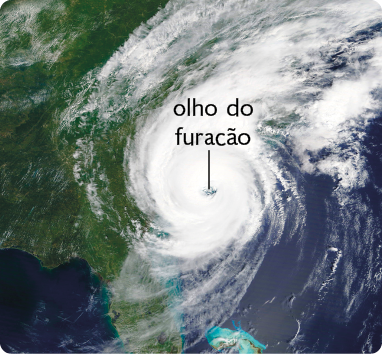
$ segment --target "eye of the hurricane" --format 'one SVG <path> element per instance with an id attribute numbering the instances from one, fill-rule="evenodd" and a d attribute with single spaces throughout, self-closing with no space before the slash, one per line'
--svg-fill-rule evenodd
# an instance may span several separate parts
<path id="1" fill-rule="evenodd" d="M 209 189 L 205 187 L 202 191 L 203 191 L 203 192 L 207 197 L 211 197 L 211 198 L 215 196 L 217 192 L 217 189 L 213 188 L 215 187 L 210 187 L 210 189 Z"/>

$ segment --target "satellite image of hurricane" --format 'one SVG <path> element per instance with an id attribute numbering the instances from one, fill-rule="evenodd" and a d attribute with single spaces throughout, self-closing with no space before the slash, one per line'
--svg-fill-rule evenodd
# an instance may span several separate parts
<path id="1" fill-rule="evenodd" d="M 9 353 L 376 353 L 382 345 L 382 8 L 375 0 L 9 0 L 0 5 L 0 346 Z"/>

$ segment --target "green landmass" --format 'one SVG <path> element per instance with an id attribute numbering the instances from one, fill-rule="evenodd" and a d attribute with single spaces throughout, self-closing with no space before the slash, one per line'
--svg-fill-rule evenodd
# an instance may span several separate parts
<path id="1" fill-rule="evenodd" d="M 131 252 L 128 257 L 119 278 L 113 283 L 114 294 L 112 303 L 110 309 L 110 316 L 128 352 L 143 352 L 148 353 L 169 352 L 174 353 L 181 352 L 182 346 L 182 342 L 177 325 L 175 322 L 177 316 L 171 302 L 178 296 L 176 286 L 169 286 L 165 287 L 152 277 L 150 273 L 150 265 L 133 252 Z M 168 296 L 171 292 L 173 296 Z"/>
<path id="2" fill-rule="evenodd" d="M 76 135 L 55 136 L 57 112 L 64 110 L 81 89 L 81 79 L 90 70 L 103 65 L 117 48 L 123 44 L 134 29 L 155 14 L 165 3 L 157 0 L 128 2 L 119 0 L 89 1 L 51 1 L 44 4 L 40 1 L 11 0 L 2 7 L 0 14 L 1 37 L 0 42 L 0 100 L 1 104 L 0 127 L 0 182 L 2 188 L 0 198 L 1 218 L 0 230 L 2 237 L 1 247 L 15 247 L 30 252 L 43 261 L 44 266 L 53 267 L 64 262 L 73 256 L 83 257 L 104 279 L 113 279 L 118 273 L 128 249 L 128 241 L 118 233 L 113 232 L 106 221 L 94 223 L 91 215 L 87 215 L 87 197 L 73 178 L 73 160 L 70 154 L 75 148 Z M 110 188 L 114 191 L 116 208 L 126 207 L 126 221 L 139 218 L 143 225 L 146 220 L 133 201 L 125 197 L 122 166 L 124 141 L 113 141 L 113 145 L 104 150 L 105 159 L 110 159 Z M 39 8 L 38 13 L 31 19 L 27 12 L 29 8 L 22 10 L 25 4 Z M 110 141 L 106 136 L 97 143 L 103 145 Z M 25 25 L 26 19 L 32 20 L 32 25 Z M 13 65 L 15 61 L 27 62 L 20 65 Z M 13 20 L 17 12 L 18 21 Z M 35 49 L 37 45 L 44 48 Z"/>
<path id="3" fill-rule="evenodd" d="M 123 160 L 127 137 L 135 135 L 135 123 L 140 112 L 126 112 L 128 119 L 106 131 L 97 131 L 92 137 L 97 154 L 89 168 L 89 172 L 76 181 L 73 172 L 75 161 L 73 154 L 77 151 L 76 140 L 92 135 L 96 126 L 95 117 L 89 117 L 85 129 L 60 132 L 57 117 L 68 108 L 84 89 L 84 79 L 88 72 L 102 67 L 110 57 L 128 38 L 135 28 L 153 16 L 168 1 L 150 0 L 129 1 L 123 0 L 9 0 L 0 10 L 0 235 L 0 247 L 21 249 L 35 255 L 45 267 L 53 268 L 75 257 L 84 258 L 99 277 L 108 285 L 118 277 L 132 244 L 131 235 L 135 233 L 138 224 L 142 233 L 148 226 L 148 219 L 126 193 Z M 142 301 L 129 302 L 122 299 L 112 302 L 110 315 L 121 336 L 126 328 L 138 326 L 138 318 L 150 320 L 152 312 L 157 316 L 166 312 L 168 307 L 168 296 L 165 291 L 158 298 Z M 181 348 L 180 334 L 172 329 L 146 339 L 143 347 L 153 351 L 179 352 Z M 102 215 L 95 215 L 89 200 L 89 191 L 85 186 L 92 180 L 100 190 L 105 190 Z M 146 97 L 147 108 L 158 106 L 166 96 L 166 87 L 154 97 Z M 101 179 L 90 172 L 101 161 L 105 178 Z M 177 84 L 175 75 L 163 85 L 172 86 Z"/>

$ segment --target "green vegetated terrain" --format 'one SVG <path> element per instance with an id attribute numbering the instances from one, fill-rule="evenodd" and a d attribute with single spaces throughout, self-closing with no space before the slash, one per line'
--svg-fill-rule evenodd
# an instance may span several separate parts
<path id="1" fill-rule="evenodd" d="M 94 177 L 90 174 L 81 177 L 85 181 L 76 181 L 73 172 L 75 161 L 76 141 L 94 128 L 90 118 L 85 130 L 58 133 L 57 115 L 64 111 L 83 89 L 82 84 L 84 76 L 91 70 L 102 67 L 110 57 L 128 38 L 134 29 L 154 15 L 167 1 L 151 0 L 128 1 L 124 0 L 9 0 L 0 10 L 0 236 L 1 248 L 17 248 L 28 252 L 40 259 L 45 267 L 55 267 L 76 256 L 85 259 L 106 284 L 117 277 L 128 254 L 131 241 L 128 230 L 134 233 L 137 220 L 143 229 L 149 222 L 135 204 L 134 200 L 126 195 L 125 179 L 123 167 L 124 151 L 127 136 L 134 133 L 134 117 L 100 135 L 94 143 L 97 154 L 92 164 L 97 165 L 97 159 L 102 159 L 106 181 L 97 180 L 98 189 L 105 187 L 111 197 L 105 207 L 111 212 L 96 215 L 89 205 L 89 192 L 85 184 Z M 134 303 L 120 302 L 111 314 L 115 325 L 133 326 L 137 316 L 144 316 L 143 310 L 159 313 L 164 311 L 166 301 L 163 297 L 155 302 Z M 169 336 L 147 340 L 147 349 L 158 351 L 180 351 L 181 345 L 179 333 L 172 341 Z"/>

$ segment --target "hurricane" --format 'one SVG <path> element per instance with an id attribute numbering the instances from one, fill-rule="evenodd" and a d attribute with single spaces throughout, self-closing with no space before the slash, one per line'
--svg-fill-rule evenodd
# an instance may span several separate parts
<path id="1" fill-rule="evenodd" d="M 242 0 L 171 0 L 146 22 L 137 27 L 103 65 L 85 73 L 63 112 L 57 112 L 55 136 L 64 138 L 72 157 L 72 173 L 77 184 L 83 189 L 91 213 L 100 225 L 107 220 L 112 230 L 128 240 L 129 253 L 119 274 L 109 285 L 115 302 L 156 301 L 166 295 L 166 309 L 146 318 L 142 315 L 136 324 L 117 327 L 121 338 L 131 351 L 139 351 L 145 340 L 170 330 L 181 334 L 184 352 L 210 351 L 205 332 L 214 326 L 228 327 L 232 319 L 241 321 L 241 328 L 257 338 L 269 352 L 320 352 L 341 350 L 347 328 L 356 323 L 349 332 L 363 352 L 379 350 L 381 320 L 377 314 L 382 305 L 377 299 L 381 289 L 380 180 L 380 142 L 379 137 L 382 106 L 382 9 L 376 1 Z M 113 187 L 109 166 L 116 166 L 115 176 L 124 186 L 123 195 L 136 210 L 115 201 L 120 197 Z M 199 105 L 192 113 L 180 110 L 192 101 Z M 331 323 L 340 328 L 331 334 L 323 329 Z M 227 107 L 238 103 L 238 114 L 231 114 Z M 220 134 L 220 141 L 206 141 L 207 134 L 214 137 Z M 208 105 L 217 109 L 212 113 L 205 110 Z"/>

